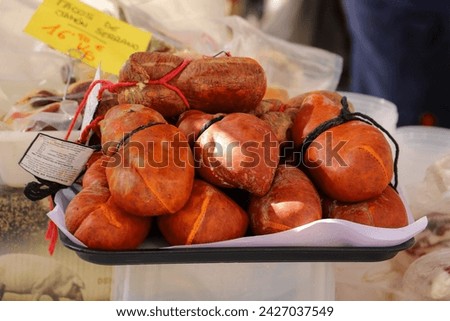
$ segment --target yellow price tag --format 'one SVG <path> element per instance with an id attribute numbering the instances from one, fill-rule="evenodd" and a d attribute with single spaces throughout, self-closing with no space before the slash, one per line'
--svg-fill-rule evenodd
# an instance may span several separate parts
<path id="1" fill-rule="evenodd" d="M 133 52 L 146 50 L 151 39 L 151 33 L 137 28 L 93 8 L 77 0 L 44 0 L 34 14 L 25 28 L 25 32 L 44 42 L 53 48 L 80 60 L 95 68 L 101 63 L 102 70 L 117 75 L 123 64 Z"/>

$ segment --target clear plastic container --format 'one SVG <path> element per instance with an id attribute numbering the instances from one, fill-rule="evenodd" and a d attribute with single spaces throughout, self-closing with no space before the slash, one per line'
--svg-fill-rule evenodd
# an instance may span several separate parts
<path id="1" fill-rule="evenodd" d="M 404 299 L 417 300 L 450 300 L 450 248 L 447 248 L 431 252 L 419 258 L 412 263 L 406 271 L 403 278 Z"/>
<path id="2" fill-rule="evenodd" d="M 18 188 L 25 187 L 27 183 L 28 183 L 36 179 L 33 176 L 18 165 L 18 163 L 33 140 L 38 134 L 40 132 L 29 132 L 7 131 L 0 131 L 0 149 L 2 152 L 0 159 L 0 182 L 5 185 Z M 44 133 L 50 136 L 60 138 L 64 138 L 66 134 L 66 131 L 45 131 Z M 80 131 L 74 131 L 69 138 L 72 141 L 77 139 L 80 135 Z"/>
<path id="3" fill-rule="evenodd" d="M 412 188 L 423 181 L 425 177 L 427 168 L 442 157 L 446 155 L 450 154 L 450 129 L 437 127 L 421 126 L 404 126 L 397 129 L 395 135 L 397 141 L 400 147 L 400 152 L 398 168 L 399 180 L 399 186 L 406 191 Z M 406 196 L 407 201 L 410 201 L 407 194 Z"/>
<path id="4" fill-rule="evenodd" d="M 194 264 L 169 264 L 118 266 L 113 267 L 112 300 L 199 300 L 203 301 L 226 300 L 334 300 L 335 294 L 333 269 L 330 263 L 310 263 L 306 262 L 296 263 L 283 262 L 281 263 L 216 263 Z"/>
<path id="5" fill-rule="evenodd" d="M 372 118 L 382 126 L 390 133 L 392 134 L 395 132 L 398 120 L 398 113 L 397 106 L 393 103 L 385 99 L 373 96 L 358 93 L 348 92 L 339 92 L 342 96 L 346 96 L 348 101 L 354 105 L 355 111 L 360 112 L 367 115 Z"/>

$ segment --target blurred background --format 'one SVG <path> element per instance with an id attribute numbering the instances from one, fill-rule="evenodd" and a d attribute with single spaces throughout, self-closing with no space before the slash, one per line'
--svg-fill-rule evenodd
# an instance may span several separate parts
<path id="1" fill-rule="evenodd" d="M 316 270 L 313 265 L 275 265 L 260 266 L 262 275 L 269 277 L 284 271 L 284 278 L 273 278 L 273 284 L 279 281 L 279 299 L 308 299 L 307 292 L 314 293 L 316 299 L 359 300 L 400 300 L 405 299 L 450 300 L 450 277 L 448 264 L 450 200 L 450 104 L 447 95 L 450 84 L 449 1 L 395 0 L 191 0 L 187 1 L 165 0 L 83 0 L 87 4 L 136 26 L 150 30 L 155 38 L 171 46 L 201 51 L 209 54 L 224 50 L 256 57 L 264 65 L 271 85 L 286 88 L 291 97 L 315 89 L 334 90 L 351 94 L 359 110 L 364 110 L 392 131 L 401 146 L 399 169 L 400 181 L 415 219 L 425 215 L 436 214 L 428 230 L 417 239 L 417 246 L 389 261 L 373 263 L 347 263 L 322 265 Z M 4 272 L 15 270 L 16 266 L 44 265 L 40 275 L 32 277 L 49 278 L 48 271 L 59 271 L 68 278 L 77 275 L 84 281 L 82 290 L 85 300 L 139 299 L 139 295 L 155 294 L 168 288 L 157 276 L 184 283 L 172 276 L 190 271 L 200 292 L 204 282 L 198 274 L 210 270 L 179 266 L 115 267 L 90 264 L 78 258 L 76 254 L 57 242 L 53 256 L 49 254 L 45 234 L 48 222 L 46 215 L 50 208 L 47 202 L 31 202 L 23 196 L 22 180 L 19 184 L 7 184 L 0 179 L 0 300 L 30 300 L 33 294 L 2 293 L 2 284 L 30 278 L 30 271 L 20 270 L 14 275 Z M 67 63 L 67 57 L 54 51 L 39 41 L 23 33 L 23 28 L 41 2 L 37 0 L 0 0 L 0 60 L 0 118 L 8 113 L 13 105 L 30 90 L 46 88 L 62 90 L 61 71 Z M 23 153 L 22 148 L 30 142 L 14 131 L 14 137 L 0 122 L 0 147 L 8 151 L 0 160 L 0 177 L 12 176 L 14 180 L 22 176 L 11 167 Z M 281 291 L 281 286 L 290 287 L 290 277 L 306 271 L 312 288 L 301 293 L 298 287 Z M 253 265 L 242 265 L 238 272 L 246 276 L 250 286 L 258 284 Z M 131 284 L 140 284 L 134 273 L 144 275 L 154 288 L 130 289 Z M 76 76 L 85 79 L 93 76 L 93 70 L 79 65 Z M 222 265 L 223 271 L 233 277 L 235 270 Z M 43 263 L 33 255 L 46 258 L 47 262 Z M 186 288 L 192 290 L 192 284 L 185 283 Z M 57 284 L 66 286 L 60 279 Z M 53 299 L 46 296 L 39 299 Z"/>
<path id="2" fill-rule="evenodd" d="M 231 2 L 234 10 L 267 33 L 286 40 L 325 49 L 340 55 L 344 61 L 341 78 L 338 86 L 339 90 L 356 92 L 381 97 L 395 103 L 399 111 L 398 126 L 419 125 L 433 125 L 450 128 L 450 104 L 445 93 L 450 86 L 450 3 L 434 0 L 425 3 L 419 0 L 373 0 L 332 0 L 243 0 Z"/>

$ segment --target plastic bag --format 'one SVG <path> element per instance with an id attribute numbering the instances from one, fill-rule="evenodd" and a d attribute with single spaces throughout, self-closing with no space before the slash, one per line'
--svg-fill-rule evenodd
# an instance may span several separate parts
<path id="1" fill-rule="evenodd" d="M 179 8 L 184 8 L 183 1 L 176 0 L 166 1 L 153 0 L 136 2 L 128 0 L 121 0 L 121 6 L 129 23 L 146 29 L 162 40 L 179 48 L 186 48 L 207 55 L 214 55 L 222 51 L 230 52 L 234 56 L 248 56 L 254 58 L 262 65 L 266 72 L 269 86 L 284 88 L 291 97 L 312 90 L 335 90 L 341 75 L 343 62 L 342 57 L 324 50 L 308 46 L 293 43 L 265 34 L 241 17 L 221 15 L 225 10 L 224 1 L 214 2 L 214 6 L 202 7 L 205 2 L 198 0 L 189 4 L 190 11 L 185 12 Z M 168 9 L 176 7 L 180 9 L 172 11 Z"/>
<path id="2" fill-rule="evenodd" d="M 450 300 L 450 275 L 449 271 L 450 267 L 450 249 L 446 248 L 426 254 L 413 262 L 406 271 L 403 278 L 402 283 L 405 294 L 405 299 L 412 300 Z"/>
<path id="3" fill-rule="evenodd" d="M 449 154 L 437 160 L 427 168 L 423 181 L 417 184 L 408 186 L 408 191 L 411 199 L 410 206 L 416 217 L 420 217 L 432 213 L 440 213 L 450 215 L 450 149 Z"/>
<path id="4" fill-rule="evenodd" d="M 63 93 L 66 85 L 63 73 L 64 69 L 71 61 L 68 55 L 59 52 L 51 48 L 44 43 L 23 32 L 25 27 L 42 1 L 38 0 L 0 0 L 0 38 L 2 42 L 0 49 L 0 85 L 0 119 L 24 96 L 28 93 L 41 89 L 51 90 L 57 93 Z M 118 9 L 114 1 L 104 0 L 83 0 L 87 3 L 114 16 L 118 16 Z M 76 79 L 92 79 L 96 70 L 80 62 L 75 62 L 73 70 Z M 9 129 L 2 124 L 0 130 Z"/>
<path id="5" fill-rule="evenodd" d="M 36 131 L 51 130 L 64 131 L 69 127 L 78 106 L 78 102 L 73 100 L 66 100 L 59 102 L 55 102 L 39 108 L 33 108 L 28 106 L 28 104 L 23 105 L 15 104 L 5 116 L 3 124 L 7 125 L 9 130 L 20 131 Z M 78 129 L 81 124 L 81 118 L 78 118 L 74 127 Z"/>

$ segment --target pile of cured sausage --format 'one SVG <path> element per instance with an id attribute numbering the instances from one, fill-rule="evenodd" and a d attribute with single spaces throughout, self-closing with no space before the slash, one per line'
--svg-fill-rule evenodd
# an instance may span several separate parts
<path id="1" fill-rule="evenodd" d="M 200 244 L 283 231 L 324 218 L 339 218 L 373 226 L 394 228 L 408 225 L 405 207 L 391 183 L 395 169 L 392 149 L 386 136 L 374 125 L 353 117 L 339 122 L 343 109 L 351 113 L 352 105 L 334 91 L 313 91 L 289 98 L 283 91 L 268 87 L 265 72 L 259 63 L 252 58 L 227 56 L 188 58 L 168 53 L 141 52 L 131 55 L 121 70 L 115 93 L 118 103 L 100 111 L 102 118 L 94 136 L 101 142 L 102 151 L 93 156 L 82 179 L 82 189 L 71 201 L 66 210 L 66 225 L 69 231 L 90 248 L 106 250 L 131 249 L 138 247 L 152 233 L 158 233 L 171 245 Z"/>

